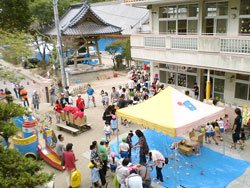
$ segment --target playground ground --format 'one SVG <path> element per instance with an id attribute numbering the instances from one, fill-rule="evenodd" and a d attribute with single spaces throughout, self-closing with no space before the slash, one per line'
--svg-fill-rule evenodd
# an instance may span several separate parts
<path id="1" fill-rule="evenodd" d="M 101 104 L 99 94 L 102 89 L 109 92 L 111 91 L 111 87 L 114 86 L 125 85 L 127 82 L 127 78 L 124 76 L 120 76 L 117 78 L 106 80 L 93 81 L 91 84 L 95 90 L 95 93 L 97 101 L 97 108 L 91 107 L 85 111 L 89 122 L 92 124 L 93 128 L 89 131 L 81 134 L 77 136 L 72 136 L 71 134 L 61 131 L 57 131 L 55 121 L 53 121 L 51 127 L 55 132 L 57 134 L 63 134 L 65 138 L 65 144 L 69 142 L 73 143 L 73 149 L 78 161 L 76 162 L 77 168 L 81 171 L 82 175 L 82 181 L 81 188 L 85 188 L 90 187 L 90 171 L 87 166 L 89 162 L 89 146 L 93 140 L 99 141 L 104 135 L 103 131 L 104 123 L 103 125 L 102 115 L 104 110 Z M 241 149 L 234 150 L 229 148 L 231 141 L 231 135 L 230 133 L 225 136 L 226 138 L 225 154 L 232 157 L 243 160 L 250 161 L 250 152 L 249 150 L 250 142 L 248 139 L 246 142 L 246 150 L 239 150 Z M 250 167 L 248 167 L 245 173 L 230 183 L 226 188 L 246 188 L 250 187 Z M 50 165 L 45 164 L 45 171 L 50 172 L 55 174 L 55 188 L 62 188 L 66 187 L 65 177 L 64 173 L 56 170 L 49 166 Z M 51 114 L 52 108 L 48 103 L 42 103 L 40 107 L 39 114 Z M 119 127 L 120 131 L 119 134 L 125 134 L 130 130 L 134 130 L 140 128 L 140 126 L 132 124 L 129 129 L 123 126 Z M 215 151 L 222 153 L 223 149 L 222 144 L 218 146 L 211 144 L 209 145 L 205 144 L 205 146 L 210 148 Z M 109 183 L 108 187 L 113 188 L 112 181 L 113 175 L 109 173 L 107 179 Z M 28 91 L 30 94 L 34 89 L 38 90 L 39 86 L 37 85 L 30 85 Z M 29 79 L 28 77 L 27 80 L 31 81 L 35 75 L 29 75 Z M 25 75 L 30 74 L 25 69 Z M 85 101 L 87 96 L 83 95 Z M 111 138 L 116 139 L 116 136 Z M 0 82 L 1 85 L 4 84 Z"/>
<path id="2" fill-rule="evenodd" d="M 78 160 L 76 164 L 77 164 L 77 168 L 81 171 L 83 176 L 82 181 L 82 188 L 90 187 L 90 171 L 87 166 L 89 162 L 89 146 L 94 139 L 98 141 L 104 136 L 103 129 L 104 125 L 103 123 L 102 116 L 104 109 L 101 104 L 99 94 L 102 89 L 110 92 L 112 86 L 126 85 L 127 81 L 127 77 L 119 77 L 114 79 L 106 80 L 101 80 L 92 82 L 91 84 L 95 90 L 96 94 L 97 104 L 97 108 L 91 107 L 85 110 L 89 122 L 92 123 L 93 128 L 91 130 L 81 134 L 77 136 L 72 136 L 71 134 L 61 131 L 56 131 L 56 126 L 54 123 L 52 126 L 56 133 L 57 134 L 63 134 L 65 137 L 65 143 L 70 142 L 74 144 L 73 148 L 75 153 Z M 250 142 L 248 139 L 246 142 L 246 150 L 239 150 L 241 149 L 234 150 L 230 149 L 231 138 L 231 134 L 229 132 L 225 137 L 225 154 L 232 157 L 243 160 L 250 161 L 250 152 L 248 148 L 250 148 Z M 231 183 L 226 187 L 231 188 L 245 188 L 250 187 L 250 181 L 249 183 L 250 173 L 250 168 L 249 166 L 245 173 L 240 177 Z M 59 172 L 50 167 L 51 166 L 46 165 L 45 171 L 56 173 L 55 182 L 56 187 L 65 187 L 65 183 L 64 179 L 65 175 L 61 172 Z M 135 130 L 142 127 L 132 124 L 129 129 L 123 126 L 119 127 L 120 131 L 119 134 L 123 135 L 130 130 Z M 221 142 L 219 146 L 217 146 L 214 144 L 205 144 L 205 146 L 210 148 L 218 152 L 223 153 L 223 145 Z M 109 173 L 107 178 L 109 182 L 108 188 L 113 188 L 112 181 L 113 175 Z M 48 104 L 43 104 L 41 112 L 46 112 L 47 109 L 51 109 Z M 116 142 L 116 135 L 111 138 Z M 161 187 L 157 185 L 153 185 L 156 187 Z M 82 96 L 86 99 L 85 95 Z"/>

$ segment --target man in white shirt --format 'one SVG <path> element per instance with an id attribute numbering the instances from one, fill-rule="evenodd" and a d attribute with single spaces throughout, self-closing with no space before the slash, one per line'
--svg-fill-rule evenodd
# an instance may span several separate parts
<path id="1" fill-rule="evenodd" d="M 58 138 L 55 149 L 56 154 L 61 158 L 62 158 L 63 153 L 65 149 L 63 142 L 64 141 L 64 137 L 60 134 L 59 133 Z"/>
<path id="2" fill-rule="evenodd" d="M 138 173 L 134 170 L 132 170 L 131 169 L 130 174 L 127 178 L 125 182 L 126 186 L 129 188 L 143 188 L 142 183 L 143 183 L 142 180 L 141 176 L 137 174 Z"/>

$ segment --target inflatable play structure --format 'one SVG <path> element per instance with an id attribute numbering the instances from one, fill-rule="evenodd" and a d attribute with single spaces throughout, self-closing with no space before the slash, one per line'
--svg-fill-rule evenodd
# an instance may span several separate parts
<path id="1" fill-rule="evenodd" d="M 53 167 L 59 170 L 64 170 L 62 166 L 61 165 L 61 160 L 57 155 L 52 149 L 51 146 L 54 144 L 53 141 L 55 137 L 54 131 L 48 128 L 42 128 L 44 129 L 38 131 L 37 128 L 37 121 L 33 116 L 29 116 L 26 120 L 22 117 L 17 117 L 13 118 L 14 121 L 16 125 L 20 130 L 20 131 L 17 135 L 13 137 L 13 142 L 14 146 L 19 152 L 25 156 L 35 158 L 33 159 L 37 159 L 40 157 L 48 163 Z"/>

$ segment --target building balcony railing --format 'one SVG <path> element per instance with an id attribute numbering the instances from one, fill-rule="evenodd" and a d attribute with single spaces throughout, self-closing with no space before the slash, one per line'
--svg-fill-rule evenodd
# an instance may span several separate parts
<path id="1" fill-rule="evenodd" d="M 215 36 L 193 35 L 187 35 L 183 36 L 181 35 L 172 35 L 150 34 L 137 34 L 131 36 L 131 46 L 134 47 L 157 48 L 173 49 L 197 51 L 206 52 L 229 53 L 241 54 L 250 55 L 250 37 L 248 36 L 231 37 L 225 36 Z"/>

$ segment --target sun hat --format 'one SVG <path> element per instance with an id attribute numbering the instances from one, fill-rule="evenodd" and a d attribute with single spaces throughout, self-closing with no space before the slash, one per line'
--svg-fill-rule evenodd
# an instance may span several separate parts
<path id="1" fill-rule="evenodd" d="M 76 95 L 79 97 L 81 97 L 81 94 Z"/>
<path id="2" fill-rule="evenodd" d="M 94 166 L 94 165 L 91 161 L 88 165 L 89 168 L 93 168 Z"/>
<path id="3" fill-rule="evenodd" d="M 124 142 L 126 142 L 126 137 L 123 137 L 122 140 Z"/>

